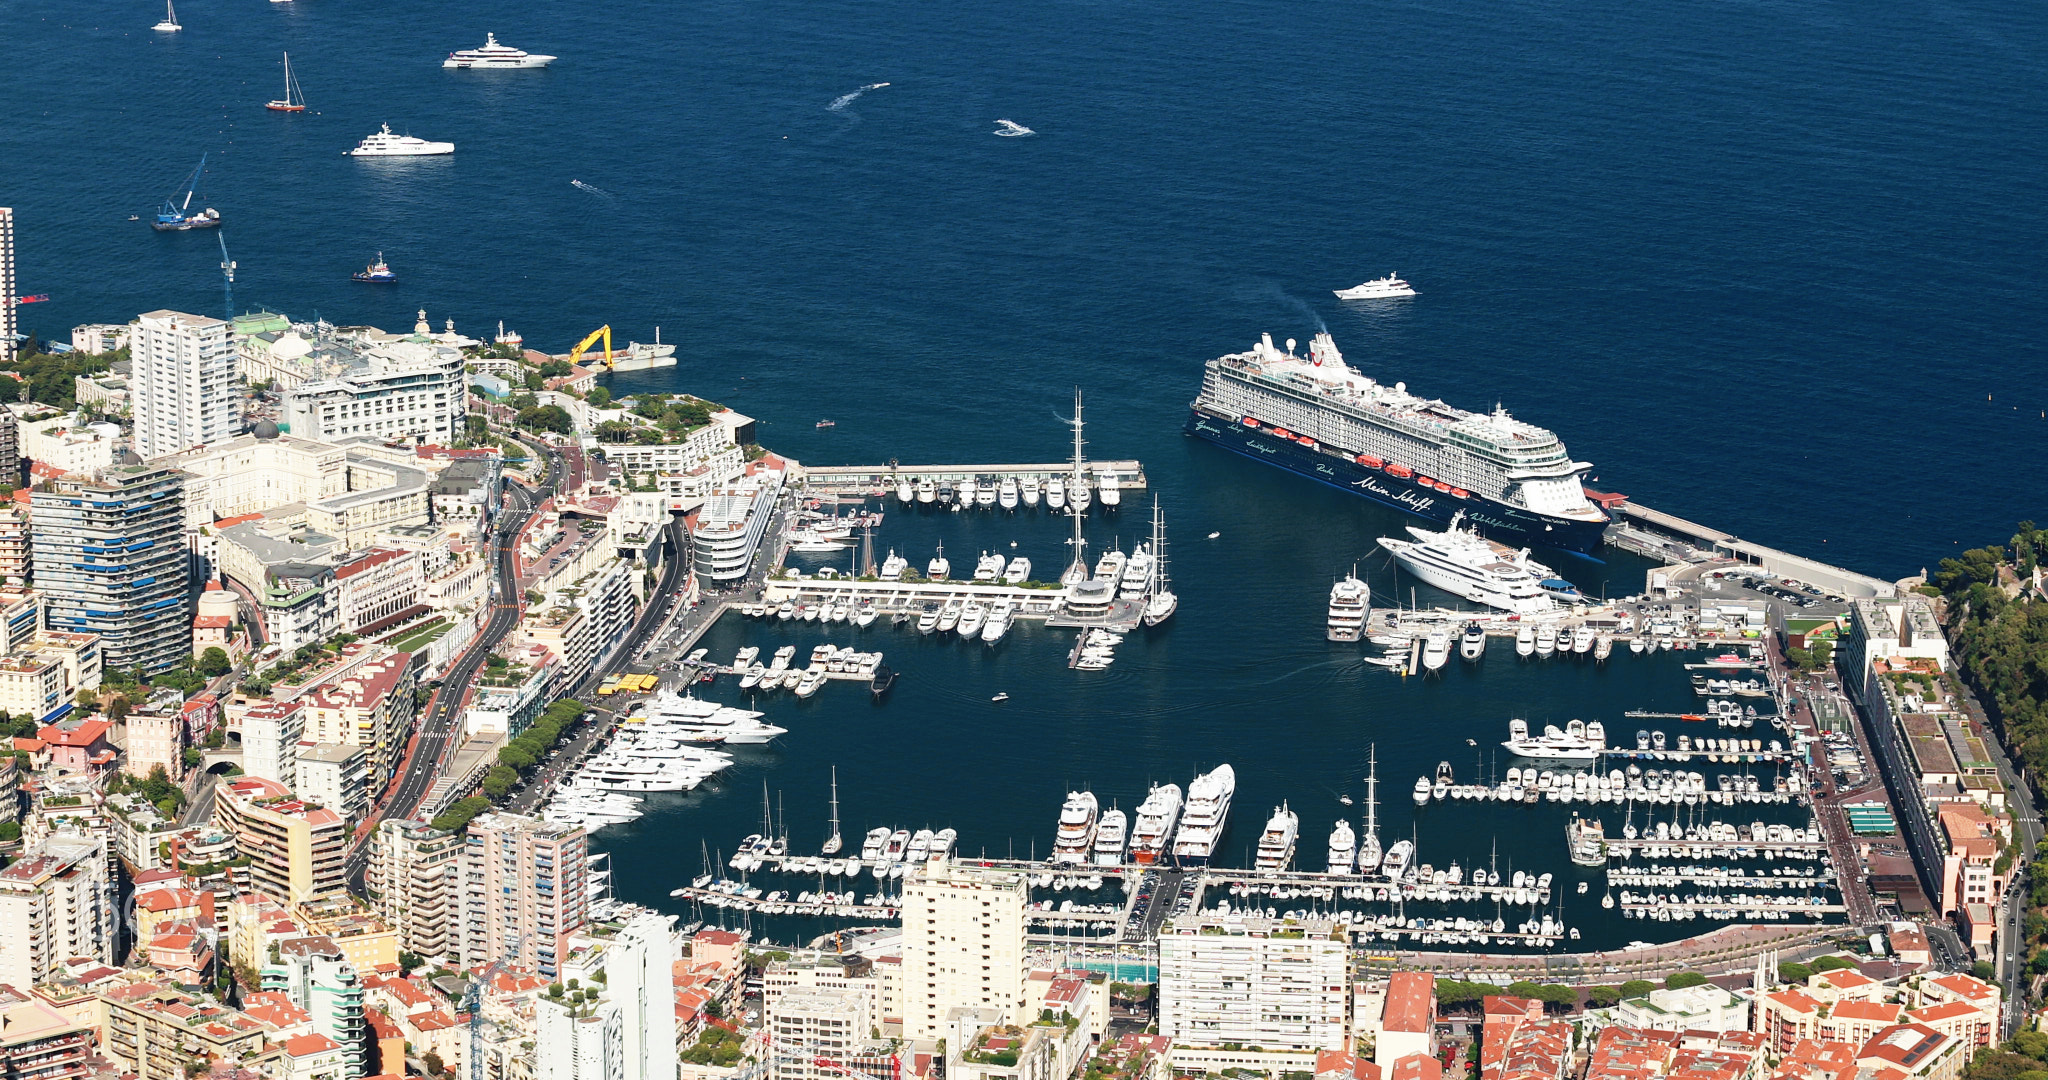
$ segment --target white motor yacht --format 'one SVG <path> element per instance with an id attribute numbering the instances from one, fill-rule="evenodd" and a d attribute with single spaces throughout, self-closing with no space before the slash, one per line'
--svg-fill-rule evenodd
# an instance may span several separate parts
<path id="1" fill-rule="evenodd" d="M 1370 596 L 1369 586 L 1354 576 L 1347 576 L 1333 585 L 1330 595 L 1327 617 L 1327 638 L 1332 641 L 1354 642 L 1360 639 L 1366 619 Z"/>
<path id="2" fill-rule="evenodd" d="M 963 638 L 972 639 L 979 635 L 987 618 L 988 610 L 980 601 L 971 601 L 965 607 L 958 624 L 958 630 Z"/>
<path id="3" fill-rule="evenodd" d="M 900 581 L 908 568 L 908 561 L 896 553 L 892 547 L 878 572 L 878 576 L 881 580 L 892 581 Z"/>
<path id="4" fill-rule="evenodd" d="M 1587 723 L 1574 719 L 1562 731 L 1554 725 L 1546 725 L 1542 736 L 1531 736 L 1527 722 L 1518 718 L 1510 721 L 1510 738 L 1501 744 L 1516 756 L 1534 759 L 1581 762 L 1596 762 L 1606 747 L 1604 727 L 1599 721 Z"/>
<path id="5" fill-rule="evenodd" d="M 487 33 L 487 41 L 483 47 L 452 52 L 444 62 L 444 68 L 507 69 L 543 68 L 557 58 L 550 55 L 534 54 L 499 44 L 492 33 Z"/>
<path id="6" fill-rule="evenodd" d="M 1437 628 L 1430 631 L 1424 638 L 1422 657 L 1423 666 L 1427 670 L 1440 670 L 1448 660 L 1450 649 L 1450 634 L 1446 629 Z"/>
<path id="7" fill-rule="evenodd" d="M 1007 633 L 1013 624 L 1016 608 L 1015 602 L 1008 600 L 1001 600 L 992 605 L 982 630 L 981 636 L 984 642 L 992 645 L 1000 641 Z"/>
<path id="8" fill-rule="evenodd" d="M 1341 299 L 1370 299 L 1415 296 L 1415 291 L 1409 283 L 1390 272 L 1386 277 L 1367 281 L 1358 286 L 1342 290 L 1334 290 L 1334 295 Z"/>
<path id="9" fill-rule="evenodd" d="M 1357 848 L 1354 830 L 1349 822 L 1339 819 L 1330 834 L 1327 856 L 1327 871 L 1332 874 L 1351 874 L 1355 869 Z"/>
<path id="10" fill-rule="evenodd" d="M 1105 509 L 1113 509 L 1119 506 L 1121 498 L 1120 484 L 1115 474 L 1107 470 L 1097 470 L 1097 494 Z"/>
<path id="11" fill-rule="evenodd" d="M 1028 506 L 1034 507 L 1039 504 L 1041 493 L 1039 482 L 1035 480 L 1025 481 L 1021 486 L 1021 495 L 1024 503 Z"/>
<path id="12" fill-rule="evenodd" d="M 826 679 L 825 673 L 817 669 L 811 669 L 806 671 L 796 686 L 796 693 L 799 698 L 808 698 L 816 692 Z"/>
<path id="13" fill-rule="evenodd" d="M 1291 862 L 1298 837 L 1299 817 L 1283 803 L 1269 819 L 1258 843 L 1255 856 L 1255 868 L 1264 871 L 1276 871 L 1286 869 Z"/>
<path id="14" fill-rule="evenodd" d="M 1045 497 L 1048 508 L 1057 510 L 1065 507 L 1066 501 L 1064 480 L 1060 476 L 1056 475 L 1048 479 Z"/>
<path id="15" fill-rule="evenodd" d="M 908 505 L 915 499 L 915 489 L 911 480 L 907 477 L 900 477 L 896 486 L 896 494 L 900 504 Z"/>
<path id="16" fill-rule="evenodd" d="M 1152 865 L 1166 847 L 1177 823 L 1182 803 L 1182 790 L 1177 784 L 1153 785 L 1146 798 L 1137 809 L 1129 847 L 1132 860 L 1141 865 Z"/>
<path id="17" fill-rule="evenodd" d="M 979 582 L 996 582 L 1004 571 L 1006 559 L 999 554 L 983 552 L 978 561 L 972 580 Z"/>
<path id="18" fill-rule="evenodd" d="M 941 610 L 938 618 L 936 627 L 939 632 L 949 632 L 959 625 L 965 604 L 960 599 L 956 598 L 947 602 Z"/>
<path id="19" fill-rule="evenodd" d="M 928 505 L 934 501 L 936 493 L 936 486 L 930 478 L 921 478 L 918 482 L 916 488 L 916 498 L 918 503 Z"/>
<path id="20" fill-rule="evenodd" d="M 998 489 L 996 484 L 992 479 L 984 478 L 977 483 L 975 490 L 975 505 L 985 508 L 996 505 L 998 498 Z"/>
<path id="21" fill-rule="evenodd" d="M 948 578 L 950 571 L 950 563 L 944 556 L 941 542 L 933 559 L 928 563 L 926 577 L 932 581 L 943 581 Z"/>
<path id="22" fill-rule="evenodd" d="M 1006 476 L 1001 482 L 997 495 L 997 500 L 1000 507 L 1006 510 L 1014 510 L 1019 503 L 1019 490 L 1017 480 L 1012 476 Z"/>
<path id="23" fill-rule="evenodd" d="M 1099 816 L 1097 800 L 1091 791 L 1075 791 L 1068 794 L 1060 812 L 1052 858 L 1052 863 L 1078 865 L 1087 862 L 1094 842 Z"/>
<path id="24" fill-rule="evenodd" d="M 1003 573 L 1002 578 L 1003 584 L 1018 585 L 1028 580 L 1032 567 L 1031 560 L 1025 557 L 1019 556 L 1010 559 Z"/>
<path id="25" fill-rule="evenodd" d="M 388 124 L 381 125 L 381 130 L 363 139 L 356 148 L 345 152 L 349 156 L 369 157 L 422 156 L 448 155 L 454 153 L 455 147 L 452 142 L 437 142 L 416 138 L 409 135 L 394 135 Z"/>
<path id="26" fill-rule="evenodd" d="M 1526 549 L 1518 551 L 1487 539 L 1462 526 L 1464 517 L 1461 510 L 1442 533 L 1409 525 L 1414 541 L 1380 537 L 1377 543 L 1392 554 L 1399 565 L 1431 585 L 1475 602 L 1521 614 L 1553 611 L 1558 603 L 1540 587 L 1540 581 L 1555 575 L 1549 568 L 1530 559 Z"/>
<path id="27" fill-rule="evenodd" d="M 1120 866 L 1123 862 L 1127 839 L 1127 816 L 1121 809 L 1113 809 L 1101 815 L 1092 849 L 1092 860 L 1095 865 L 1107 867 Z"/>

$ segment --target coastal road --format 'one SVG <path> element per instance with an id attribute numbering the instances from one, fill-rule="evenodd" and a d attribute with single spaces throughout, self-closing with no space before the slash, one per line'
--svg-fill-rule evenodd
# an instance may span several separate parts
<path id="1" fill-rule="evenodd" d="M 417 721 L 415 743 L 401 778 L 375 813 L 362 841 L 349 856 L 345 869 L 351 889 L 361 894 L 375 825 L 385 819 L 411 817 L 442 771 L 446 754 L 459 740 L 462 708 L 478 669 L 505 635 L 519 623 L 524 601 L 519 587 L 517 550 L 520 536 L 536 505 L 545 498 L 559 469 L 559 456 L 539 447 L 547 465 L 540 491 L 534 492 L 514 483 L 505 485 L 505 504 L 491 530 L 491 554 L 496 563 L 491 615 L 465 651 L 442 673 L 442 686 L 433 696 L 428 713 Z"/>

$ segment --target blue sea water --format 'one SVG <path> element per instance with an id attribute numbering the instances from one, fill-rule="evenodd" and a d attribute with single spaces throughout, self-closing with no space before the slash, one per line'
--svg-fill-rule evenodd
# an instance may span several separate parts
<path id="1" fill-rule="evenodd" d="M 598 325 L 678 343 L 678 368 L 614 378 L 614 390 L 691 390 L 761 418 L 763 442 L 808 463 L 1043 460 L 1063 454 L 1071 388 L 1087 392 L 1092 455 L 1142 458 L 1172 522 L 1184 612 L 1168 632 L 1125 645 L 1112 679 L 1074 679 L 1055 635 L 1026 631 L 992 655 L 879 636 L 907 679 L 882 709 L 834 692 L 772 714 L 797 732 L 723 781 L 621 835 L 621 891 L 658 899 L 703 838 L 724 848 L 749 829 L 763 776 L 815 819 L 830 762 L 858 821 L 953 823 L 973 849 L 1044 839 L 1065 785 L 1086 782 L 1130 807 L 1146 784 L 1229 758 L 1242 778 L 1237 844 L 1273 804 L 1355 789 L 1367 742 L 1379 744 L 1384 776 L 1406 780 L 1502 730 L 1508 713 L 1605 716 L 1686 690 L 1663 659 L 1562 675 L 1490 658 L 1483 672 L 1403 685 L 1320 640 L 1327 582 L 1356 560 L 1388 591 L 1370 542 L 1401 518 L 1179 436 L 1205 358 L 1328 326 L 1355 367 L 1471 408 L 1496 403 L 1558 432 L 1608 489 L 1753 539 L 1891 578 L 2042 517 L 2044 179 L 2048 123 L 2042 9 L 1969 0 L 1756 0 L 1647 6 L 1607 0 L 1149 5 L 1071 0 L 941 7 L 904 2 L 372 6 L 340 0 L 185 0 L 182 34 L 152 34 L 152 6 L 0 3 L 10 62 L 0 68 L 0 202 L 16 209 L 20 292 L 52 294 L 22 319 L 44 336 L 161 307 L 220 311 L 219 248 L 210 234 L 155 235 L 137 221 L 208 152 L 203 200 L 224 212 L 237 305 L 399 328 L 418 310 L 484 337 L 501 321 L 555 352 Z M 1056 523 L 897 519 L 880 538 L 915 555 L 1007 545 L 1059 562 Z M 447 72 L 437 61 L 484 34 L 563 58 L 545 72 Z M 446 160 L 358 161 L 341 153 L 381 123 L 459 146 Z M 1394 269 L 1421 291 L 1409 302 L 1343 304 L 1329 292 Z M 270 114 L 288 49 L 313 110 Z M 1574 566 L 1584 585 L 1639 588 L 1640 563 Z M 386 289 L 347 280 L 380 250 L 404 278 Z M 1468 862 L 1485 829 L 1425 825 Z M 766 644 L 782 632 L 722 626 L 707 645 Z M 1304 816 L 1305 851 L 1326 835 L 1333 801 Z M 952 782 L 962 774 L 1000 778 L 966 798 Z M 1037 134 L 994 138 L 998 117 Z"/>

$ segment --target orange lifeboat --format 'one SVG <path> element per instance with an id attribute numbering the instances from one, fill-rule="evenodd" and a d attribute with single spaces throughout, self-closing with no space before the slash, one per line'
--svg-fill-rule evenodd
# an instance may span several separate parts
<path id="1" fill-rule="evenodd" d="M 1415 478 L 1417 484 L 1425 488 L 1432 488 L 1435 482 L 1430 477 L 1418 475 Z"/>
<path id="2" fill-rule="evenodd" d="M 1356 456 L 1354 460 L 1358 463 L 1367 467 L 1377 469 L 1382 467 L 1384 463 L 1380 458 L 1371 455 L 1361 454 Z"/>
<path id="3" fill-rule="evenodd" d="M 1257 428 L 1260 422 L 1251 417 L 1247 416 L 1242 418 L 1241 422 L 1246 426 Z"/>
<path id="4" fill-rule="evenodd" d="M 1292 433 L 1282 428 L 1273 428 L 1273 434 L 1282 439 L 1293 439 Z"/>
<path id="5" fill-rule="evenodd" d="M 1298 436 L 1296 441 L 1305 446 L 1313 448 L 1317 447 L 1317 441 L 1307 436 Z"/>
<path id="6" fill-rule="evenodd" d="M 1388 474 L 1403 479 L 1407 479 L 1413 475 L 1412 470 L 1405 466 L 1396 464 L 1387 464 L 1384 469 Z"/>
<path id="7" fill-rule="evenodd" d="M 1460 499 L 1469 499 L 1470 493 L 1466 490 L 1461 488 L 1453 487 L 1448 492 L 1453 496 Z"/>

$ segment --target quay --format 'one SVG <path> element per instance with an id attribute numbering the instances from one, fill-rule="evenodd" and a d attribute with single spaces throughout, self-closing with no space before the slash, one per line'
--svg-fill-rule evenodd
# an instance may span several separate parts
<path id="1" fill-rule="evenodd" d="M 1736 840 L 1683 840 L 1647 838 L 1627 839 L 1610 837 L 1603 840 L 1609 859 L 1625 858 L 1634 853 L 1654 849 L 1668 853 L 1672 857 L 1686 857 L 1703 858 L 1722 853 L 1719 857 L 1729 857 L 1724 853 L 1734 850 L 1752 850 L 1762 857 L 1783 856 L 1789 858 L 1819 858 L 1828 854 L 1829 846 L 1825 841 L 1779 841 L 1751 842 Z"/>
<path id="2" fill-rule="evenodd" d="M 855 606 L 871 602 L 880 615 L 913 614 L 921 612 L 926 604 L 977 601 L 989 604 L 1006 599 L 1017 605 L 1016 617 L 1049 618 L 1065 603 L 1070 589 L 1057 585 L 1037 588 L 983 581 L 869 581 L 860 579 L 792 576 L 765 580 L 761 602 L 776 606 L 785 601 L 803 605 L 848 603 Z"/>
<path id="3" fill-rule="evenodd" d="M 908 465 L 804 466 L 801 473 L 810 492 L 823 494 L 879 496 L 891 494 L 900 480 L 957 484 L 992 477 L 996 479 L 1013 478 L 1021 484 L 1069 478 L 1075 473 L 1073 462 L 1029 464 L 933 465 Z M 1136 460 L 1085 461 L 1084 474 L 1090 477 L 1112 475 L 1123 492 L 1146 489 L 1147 482 L 1141 463 Z"/>

